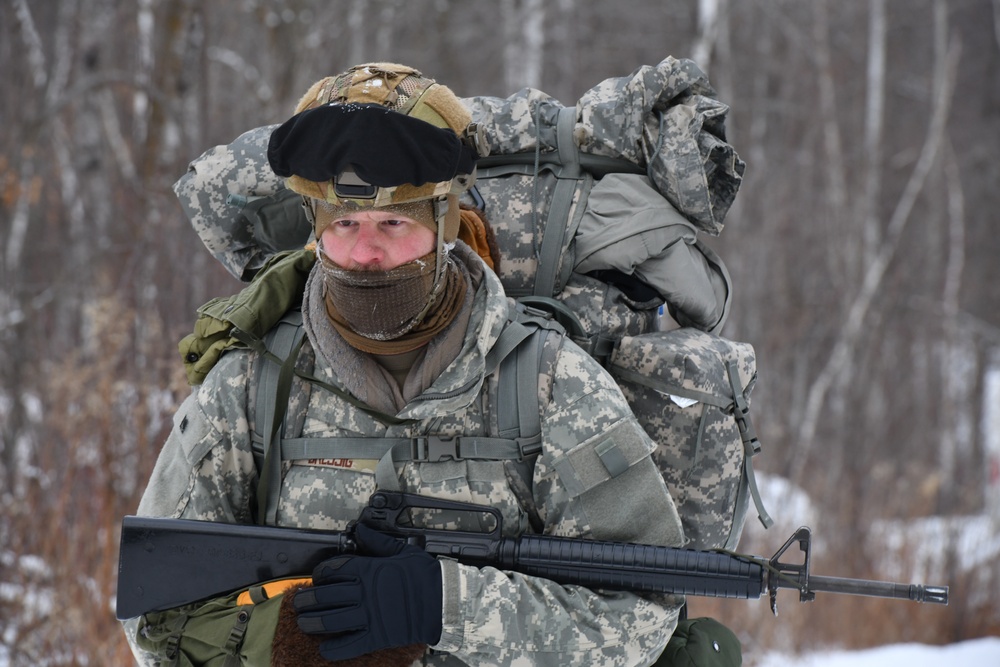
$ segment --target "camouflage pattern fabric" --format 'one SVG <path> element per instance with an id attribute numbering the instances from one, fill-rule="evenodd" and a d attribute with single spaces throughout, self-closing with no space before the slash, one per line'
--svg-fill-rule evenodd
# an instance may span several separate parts
<path id="1" fill-rule="evenodd" d="M 577 121 L 574 131 L 575 141 L 582 153 L 625 159 L 646 171 L 661 194 L 701 231 L 715 235 L 721 232 L 725 218 L 741 184 L 745 166 L 733 147 L 726 143 L 725 120 L 730 107 L 719 101 L 705 74 L 690 60 L 668 57 L 655 66 L 642 66 L 628 77 L 609 78 L 590 89 L 577 101 Z M 507 98 L 475 97 L 463 99 L 473 112 L 473 120 L 484 126 L 491 155 L 557 150 L 555 123 L 561 104 L 543 92 L 527 88 Z"/>
<path id="2" fill-rule="evenodd" d="M 718 100 L 706 76 L 693 61 L 668 57 L 657 65 L 640 67 L 631 76 L 607 79 L 583 95 L 578 103 L 580 122 L 578 130 L 579 144 L 582 151 L 599 155 L 622 156 L 647 169 L 650 178 L 665 198 L 702 231 L 715 235 L 721 232 L 724 220 L 741 184 L 745 165 L 732 146 L 726 143 L 725 122 L 730 107 Z"/>
<path id="3" fill-rule="evenodd" d="M 541 171 L 537 177 L 532 174 L 515 174 L 492 176 L 482 172 L 477 181 L 477 189 L 484 201 L 486 214 L 494 231 L 502 256 L 500 276 L 507 294 L 516 297 L 532 294 L 539 265 L 541 248 L 547 233 L 562 234 L 555 271 L 556 281 L 551 295 L 555 296 L 561 293 L 574 269 L 574 236 L 585 208 L 586 196 L 593 179 L 587 178 L 579 182 L 574 191 L 566 225 L 549 224 L 553 192 L 559 179 L 551 171 Z"/>
<path id="4" fill-rule="evenodd" d="M 623 338 L 611 359 L 611 371 L 646 431 L 658 445 L 654 457 L 678 506 L 690 548 L 705 549 L 723 548 L 734 549 L 742 531 L 746 515 L 747 487 L 746 456 L 740 430 L 734 418 L 734 388 L 726 368 L 728 363 L 734 364 L 744 399 L 748 402 L 756 377 L 755 355 L 751 345 L 727 340 L 695 329 L 684 328 L 666 332 L 658 332 Z"/>
<path id="5" fill-rule="evenodd" d="M 191 163 L 187 171 L 174 185 L 174 190 L 185 213 L 208 250 L 237 278 L 247 281 L 264 265 L 268 255 L 255 237 L 253 223 L 240 211 L 240 207 L 227 201 L 229 195 L 248 197 L 269 197 L 285 190 L 284 180 L 275 175 L 268 165 L 266 151 L 270 135 L 277 125 L 269 125 L 244 132 L 230 144 L 213 147 Z"/>
<path id="6" fill-rule="evenodd" d="M 543 447 L 533 467 L 531 499 L 545 534 L 674 545 L 683 543 L 679 516 L 652 457 L 653 444 L 635 419 L 613 379 L 589 355 L 560 335 L 546 338 L 538 392 Z M 428 665 L 649 665 L 662 650 L 676 622 L 680 600 L 669 597 L 597 592 L 579 588 L 570 590 L 543 579 L 466 566 L 443 559 L 444 601 L 442 639 L 422 661 Z M 256 478 L 247 402 L 254 352 L 235 349 L 224 355 L 180 410 L 141 502 L 139 514 L 240 523 L 250 522 Z M 460 340 L 458 355 L 420 396 L 408 401 L 396 416 L 414 421 L 389 427 L 321 388 L 293 384 L 288 423 L 300 424 L 303 437 L 369 436 L 410 437 L 433 434 L 496 435 L 496 377 L 483 378 L 485 357 L 505 325 L 509 304 L 498 279 L 460 243 L 455 249 L 475 279 L 468 329 Z M 342 530 L 357 515 L 375 488 L 372 460 L 286 460 L 278 513 L 278 525 Z M 494 506 L 502 512 L 505 534 L 523 533 L 529 525 L 526 509 L 512 485 L 505 461 L 451 460 L 436 462 L 408 462 L 396 468 L 404 491 Z M 387 378 L 372 359 L 321 333 L 310 336 L 297 363 L 382 410 L 373 378 Z M 612 476 L 599 455 L 611 442 L 629 465 Z M 164 657 L 143 652 L 135 643 L 140 621 L 125 623 L 141 665 L 165 664 Z M 454 517 L 419 517 L 436 525 L 457 524 Z M 303 312 L 308 317 L 315 295 L 310 283 Z M 322 322 L 307 322 L 307 331 L 319 332 Z M 440 354 L 432 340 L 427 358 Z"/>
<path id="7" fill-rule="evenodd" d="M 580 337 L 573 337 L 574 341 L 603 363 L 610 352 L 610 344 L 623 336 L 633 336 L 653 330 L 659 299 L 648 302 L 638 302 L 630 298 L 618 288 L 608 283 L 592 277 L 574 273 L 557 299 L 570 308 L 582 326 L 584 335 Z"/>

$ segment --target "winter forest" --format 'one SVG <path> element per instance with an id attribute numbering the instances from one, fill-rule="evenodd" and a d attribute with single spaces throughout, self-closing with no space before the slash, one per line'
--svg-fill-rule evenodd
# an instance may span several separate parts
<path id="1" fill-rule="evenodd" d="M 311 82 L 366 60 L 389 60 L 413 65 L 463 95 L 510 95 L 525 86 L 540 89 L 569 106 L 598 82 L 674 56 L 697 61 L 730 111 L 726 136 L 748 166 L 722 235 L 704 240 L 726 261 L 736 292 L 723 336 L 753 343 L 759 365 L 752 410 L 764 452 L 754 460 L 776 527 L 764 532 L 751 514 L 740 550 L 770 556 L 800 524 L 814 528 L 813 570 L 818 574 L 951 585 L 949 607 L 821 594 L 804 606 L 793 593 L 779 594 L 779 618 L 772 618 L 766 601 L 690 601 L 693 615 L 716 615 L 738 632 L 749 666 L 767 649 L 796 651 L 818 646 L 867 647 L 897 642 L 946 643 L 1000 633 L 1000 235 L 996 233 L 1000 189 L 1000 0 L 480 0 L 4 0 L 0 5 L 0 634 L 0 664 L 23 665 L 130 664 L 130 655 L 113 613 L 119 521 L 133 511 L 187 386 L 177 348 L 202 303 L 241 287 L 205 249 L 181 211 L 171 187 L 197 155 L 256 126 L 284 121 Z"/>

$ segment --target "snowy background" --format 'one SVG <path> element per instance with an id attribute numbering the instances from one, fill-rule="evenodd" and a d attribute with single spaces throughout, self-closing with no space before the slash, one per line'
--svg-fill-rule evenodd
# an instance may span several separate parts
<path id="1" fill-rule="evenodd" d="M 948 646 L 926 646 L 915 644 L 893 645 L 861 651 L 827 651 L 795 656 L 767 654 L 754 667 L 995 667 L 1000 666 L 1000 638 L 983 638 Z"/>

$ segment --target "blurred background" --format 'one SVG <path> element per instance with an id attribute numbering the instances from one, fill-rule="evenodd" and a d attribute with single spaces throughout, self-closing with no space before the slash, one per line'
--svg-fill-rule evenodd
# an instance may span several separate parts
<path id="1" fill-rule="evenodd" d="M 487 2 L 448 0 L 3 0 L 0 9 L 0 665 L 131 664 L 113 609 L 119 521 L 133 511 L 186 386 L 176 347 L 203 302 L 241 287 L 202 247 L 170 190 L 191 159 L 253 127 L 283 121 L 312 81 L 367 60 L 402 61 L 451 86 L 459 96 L 507 95 L 530 85 L 570 105 L 595 84 L 672 56 L 696 60 L 730 108 L 728 138 L 749 166 L 722 236 L 707 241 L 727 263 L 735 285 L 735 303 L 723 334 L 755 345 L 760 370 L 752 407 L 765 452 L 755 460 L 776 527 L 765 533 L 750 517 L 741 550 L 770 556 L 802 522 L 815 528 L 813 571 L 829 575 L 923 581 L 952 586 L 948 608 L 834 596 L 801 606 L 792 592 L 779 595 L 780 618 L 771 619 L 766 601 L 692 601 L 693 614 L 715 614 L 739 632 L 749 666 L 766 650 L 798 651 L 818 646 L 860 647 L 907 641 L 945 643 L 1000 633 L 1000 239 L 996 232 L 1000 190 L 1000 0 L 498 0 Z"/>

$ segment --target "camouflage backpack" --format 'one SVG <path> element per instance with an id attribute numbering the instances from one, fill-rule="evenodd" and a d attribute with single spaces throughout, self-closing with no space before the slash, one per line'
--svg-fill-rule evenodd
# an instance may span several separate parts
<path id="1" fill-rule="evenodd" d="M 657 445 L 654 456 L 675 499 L 691 548 L 735 548 L 751 499 L 764 526 L 771 521 L 759 500 L 751 460 L 760 448 L 749 414 L 749 397 L 757 375 L 753 346 L 720 337 L 731 303 L 731 282 L 723 262 L 699 237 L 718 234 L 740 184 L 745 166 L 725 140 L 724 121 L 729 108 L 717 100 L 704 74 L 690 61 L 667 58 L 656 66 L 639 68 L 631 76 L 604 80 L 568 108 L 538 90 L 525 89 L 507 98 L 477 97 L 465 99 L 491 153 L 480 160 L 470 203 L 486 211 L 502 253 L 499 275 L 509 296 L 516 297 L 530 313 L 548 312 L 576 342 L 604 365 L 617 380 L 639 421 Z M 246 132 L 230 144 L 213 148 L 194 161 L 174 188 L 195 229 L 213 255 L 236 277 L 256 284 L 278 264 L 281 252 L 300 248 L 310 240 L 311 227 L 301 211 L 300 198 L 270 171 L 265 154 L 272 125 Z M 246 321 L 228 300 L 205 305 L 197 332 L 181 343 L 190 382 L 197 383 L 225 347 L 248 343 L 231 335 Z M 264 319 L 252 314 L 268 354 L 280 363 L 302 329 L 281 312 Z M 255 405 L 272 405 L 280 364 L 265 364 Z M 510 399 L 499 409 L 513 425 L 513 436 L 530 432 L 532 419 Z M 255 430 L 279 431 L 280 408 L 263 412 Z M 503 363 L 538 363 L 516 349 Z"/>

